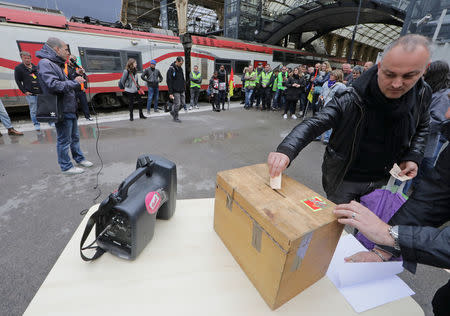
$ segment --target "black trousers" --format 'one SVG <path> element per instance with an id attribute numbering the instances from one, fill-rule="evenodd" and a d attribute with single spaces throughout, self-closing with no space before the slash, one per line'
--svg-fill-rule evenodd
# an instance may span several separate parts
<path id="1" fill-rule="evenodd" d="M 133 114 L 134 104 L 137 104 L 139 111 L 139 113 L 140 117 L 144 116 L 142 110 L 142 101 L 141 96 L 136 92 L 137 93 L 133 93 L 125 92 L 125 93 L 127 96 L 129 101 L 129 105 L 130 119 L 133 119 Z"/>
<path id="2" fill-rule="evenodd" d="M 284 114 L 287 114 L 288 112 L 289 111 L 291 115 L 295 114 L 296 105 L 298 100 L 286 100 Z"/>
<path id="3" fill-rule="evenodd" d="M 361 197 L 365 195 L 370 193 L 376 189 L 380 188 L 387 183 L 387 180 L 383 180 L 368 182 L 357 182 L 344 180 L 341 184 L 336 190 L 333 194 L 327 194 L 327 198 L 336 204 L 345 204 L 349 203 L 353 200 L 359 202 Z"/>
<path id="4" fill-rule="evenodd" d="M 449 279 L 448 283 L 439 289 L 437 291 L 432 301 L 433 311 L 435 316 L 446 316 L 450 315 L 450 281 Z"/>
<path id="5" fill-rule="evenodd" d="M 271 105 L 272 93 L 271 93 L 272 88 L 271 87 L 267 87 L 265 88 L 261 88 L 262 100 L 262 109 L 270 109 Z"/>

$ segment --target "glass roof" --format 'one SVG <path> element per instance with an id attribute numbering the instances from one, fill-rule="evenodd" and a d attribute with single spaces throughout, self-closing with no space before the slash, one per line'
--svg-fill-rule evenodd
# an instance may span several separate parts
<path id="1" fill-rule="evenodd" d="M 355 41 L 361 43 L 380 49 L 382 49 L 388 44 L 396 39 L 400 36 L 401 27 L 397 26 L 382 24 L 362 24 L 358 26 L 357 31 L 355 38 Z M 331 32 L 338 35 L 343 37 L 351 39 L 352 37 L 354 26 L 349 26 Z"/>

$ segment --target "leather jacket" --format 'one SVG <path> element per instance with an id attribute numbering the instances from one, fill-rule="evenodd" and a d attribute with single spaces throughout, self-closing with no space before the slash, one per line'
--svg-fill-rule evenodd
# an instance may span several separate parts
<path id="1" fill-rule="evenodd" d="M 324 132 L 332 128 L 333 132 L 325 151 L 322 167 L 322 184 L 327 195 L 333 194 L 342 182 L 347 172 L 355 159 L 364 129 L 364 116 L 366 112 L 366 107 L 361 97 L 352 86 L 341 92 L 336 94 L 332 100 L 320 111 L 313 117 L 306 119 L 294 128 L 278 147 L 276 151 L 286 154 L 292 162 L 302 149 Z M 415 84 L 418 92 L 414 98 L 416 102 L 412 111 L 414 122 L 416 128 L 415 132 L 407 142 L 409 147 L 400 149 L 402 153 L 398 162 L 405 161 L 415 161 L 419 166 L 423 156 L 428 136 L 429 122 L 429 105 L 431 101 L 431 88 L 421 79 Z M 367 75 L 366 81 L 372 80 Z"/>

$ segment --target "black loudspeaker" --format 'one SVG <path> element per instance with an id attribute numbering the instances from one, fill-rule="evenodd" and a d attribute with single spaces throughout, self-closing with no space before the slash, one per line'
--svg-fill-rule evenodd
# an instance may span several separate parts
<path id="1" fill-rule="evenodd" d="M 173 216 L 176 206 L 177 185 L 176 164 L 164 158 L 154 155 L 141 155 L 137 161 L 136 170 L 121 183 L 117 191 L 113 193 L 101 203 L 98 210 L 91 217 L 88 222 L 80 244 L 81 257 L 87 261 L 96 259 L 107 251 L 119 257 L 130 260 L 135 259 L 151 240 L 154 234 L 156 219 L 168 220 Z M 94 224 L 96 228 L 96 247 L 82 247 Z M 84 257 L 83 251 L 87 249 L 96 249 L 95 255 L 91 258 Z"/>

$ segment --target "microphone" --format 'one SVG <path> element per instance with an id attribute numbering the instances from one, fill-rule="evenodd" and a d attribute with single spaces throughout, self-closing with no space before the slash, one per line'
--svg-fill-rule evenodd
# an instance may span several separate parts
<path id="1" fill-rule="evenodd" d="M 75 58 L 70 58 L 71 63 L 76 67 L 82 69 L 84 69 L 80 66 L 79 66 Z"/>

